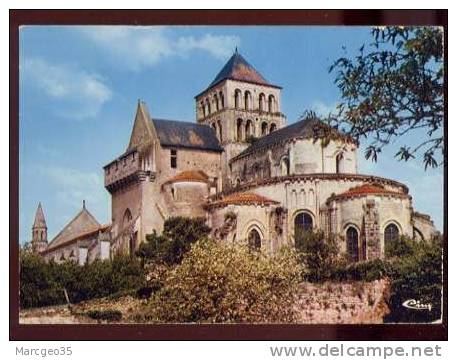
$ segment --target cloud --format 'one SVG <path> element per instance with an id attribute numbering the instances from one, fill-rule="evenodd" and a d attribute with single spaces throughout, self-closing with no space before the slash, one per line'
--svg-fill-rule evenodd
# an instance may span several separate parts
<path id="1" fill-rule="evenodd" d="M 134 71 L 138 71 L 145 67 L 153 66 L 157 64 L 161 61 L 172 56 L 187 56 L 193 52 L 198 51 L 204 51 L 218 59 L 226 59 L 234 51 L 235 47 L 240 43 L 240 39 L 236 36 L 207 34 L 201 37 L 187 36 L 173 37 L 171 33 L 164 28 L 159 26 L 149 27 L 101 26 L 89 26 L 80 28 L 81 33 L 97 45 L 110 53 L 110 55 L 115 56 L 118 64 Z"/>
<path id="2" fill-rule="evenodd" d="M 323 102 L 319 101 L 314 101 L 311 106 L 311 110 L 315 111 L 317 115 L 325 117 L 329 115 L 330 114 L 335 114 L 337 106 L 338 103 L 327 104 Z"/>
<path id="3" fill-rule="evenodd" d="M 51 64 L 40 58 L 25 58 L 20 65 L 20 71 L 21 81 L 28 85 L 35 87 L 44 92 L 44 94 L 58 102 L 58 106 L 54 106 L 58 114 L 64 117 L 80 120 L 97 116 L 102 106 L 112 98 L 112 91 L 105 82 L 98 74 L 88 73 L 72 66 L 64 64 Z"/>
<path id="4" fill-rule="evenodd" d="M 106 217 L 107 209 L 109 202 L 109 197 L 104 188 L 103 178 L 101 174 L 94 172 L 87 172 L 72 168 L 56 166 L 50 166 L 41 168 L 41 174 L 50 181 L 55 189 L 56 199 L 59 204 L 62 204 L 62 209 L 72 209 L 81 207 L 82 200 L 86 200 L 89 208 L 96 214 Z"/>

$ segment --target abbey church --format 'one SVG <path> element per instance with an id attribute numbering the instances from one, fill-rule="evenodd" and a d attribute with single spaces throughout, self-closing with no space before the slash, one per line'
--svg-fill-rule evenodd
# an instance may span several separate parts
<path id="1" fill-rule="evenodd" d="M 82 264 L 97 259 L 106 259 L 118 252 L 133 254 L 145 237 L 156 230 L 160 233 L 166 219 L 173 216 L 204 217 L 212 230 L 212 236 L 219 241 L 243 242 L 272 254 L 284 245 L 293 246 L 296 232 L 307 230 L 320 230 L 337 236 L 341 252 L 355 262 L 383 257 L 385 245 L 403 235 L 420 240 L 430 239 L 437 232 L 430 217 L 415 211 L 406 185 L 394 180 L 358 173 L 357 160 L 358 144 L 351 138 L 335 130 L 311 115 L 289 125 L 281 109 L 281 87 L 270 83 L 236 51 L 205 90 L 195 96 L 196 122 L 188 122 L 159 119 L 149 112 L 146 103 L 139 101 L 134 119 L 130 140 L 122 154 L 104 166 L 104 186 L 111 196 L 111 224 L 100 224 L 83 204 L 82 209 L 54 239 L 48 242 L 46 222 L 42 206 L 38 207 L 32 231 L 32 247 L 47 259 L 57 261 L 73 260 Z"/>

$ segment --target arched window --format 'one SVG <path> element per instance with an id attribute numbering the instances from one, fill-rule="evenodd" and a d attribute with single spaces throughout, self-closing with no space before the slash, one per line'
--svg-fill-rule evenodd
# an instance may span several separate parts
<path id="1" fill-rule="evenodd" d="M 385 228 L 384 233 L 384 244 L 385 248 L 388 244 L 390 244 L 399 240 L 399 230 L 397 226 L 395 224 L 391 223 Z"/>
<path id="2" fill-rule="evenodd" d="M 235 91 L 235 108 L 238 109 L 241 107 L 241 99 L 242 93 L 241 95 L 241 90 L 237 89 Z"/>
<path id="3" fill-rule="evenodd" d="M 214 130 L 215 130 L 215 131 L 217 135 L 217 130 L 216 125 L 217 124 L 213 123 L 211 125 Z"/>
<path id="4" fill-rule="evenodd" d="M 207 114 L 210 115 L 211 113 L 211 105 L 209 99 L 206 99 L 207 109 Z"/>
<path id="5" fill-rule="evenodd" d="M 282 176 L 286 176 L 290 174 L 290 163 L 288 158 L 286 157 L 281 160 L 281 174 Z"/>
<path id="6" fill-rule="evenodd" d="M 347 229 L 346 234 L 346 240 L 347 252 L 349 260 L 353 262 L 357 262 L 359 259 L 359 251 L 358 238 L 358 234 L 357 230 L 353 227 L 352 226 Z"/>
<path id="7" fill-rule="evenodd" d="M 269 95 L 268 100 L 268 111 L 271 113 L 275 112 L 275 99 L 273 95 Z"/>
<path id="8" fill-rule="evenodd" d="M 123 219 L 122 226 L 123 229 L 127 228 L 132 220 L 132 216 L 131 211 L 127 208 L 124 213 Z"/>
<path id="9" fill-rule="evenodd" d="M 270 127 L 270 133 L 274 132 L 277 128 L 275 123 L 272 123 Z"/>
<path id="10" fill-rule="evenodd" d="M 413 228 L 413 238 L 414 240 L 418 240 L 422 241 L 424 240 L 424 236 L 420 230 L 418 228 L 414 227 Z"/>
<path id="11" fill-rule="evenodd" d="M 307 231 L 311 231 L 313 228 L 313 221 L 312 216 L 307 213 L 303 212 L 296 215 L 296 216 L 294 220 L 294 231 L 295 237 L 297 237 L 302 233 Z"/>
<path id="12" fill-rule="evenodd" d="M 247 120 L 245 127 L 245 133 L 246 139 L 250 136 L 254 135 L 253 130 L 253 125 L 251 120 Z"/>
<path id="13" fill-rule="evenodd" d="M 216 111 L 219 111 L 219 103 L 217 94 L 215 94 L 213 98 L 213 103 L 214 101 Z"/>
<path id="14" fill-rule="evenodd" d="M 336 156 L 336 173 L 340 173 L 342 172 L 343 164 L 343 155 L 344 154 L 340 153 Z"/>
<path id="15" fill-rule="evenodd" d="M 262 92 L 259 96 L 259 109 L 260 111 L 264 111 L 265 109 L 265 94 L 263 93 Z"/>
<path id="16" fill-rule="evenodd" d="M 266 122 L 262 122 L 261 127 L 261 133 L 262 135 L 266 135 L 268 131 L 268 123 Z"/>
<path id="17" fill-rule="evenodd" d="M 224 96 L 221 90 L 219 94 L 221 108 L 222 110 L 225 106 L 224 101 Z"/>
<path id="18" fill-rule="evenodd" d="M 251 93 L 249 91 L 245 91 L 244 99 L 245 107 L 246 110 L 250 110 L 251 108 Z"/>
<path id="19" fill-rule="evenodd" d="M 248 244 L 251 249 L 259 250 L 261 247 L 261 237 L 259 233 L 256 229 L 251 229 L 248 235 Z"/>
<path id="20" fill-rule="evenodd" d="M 242 141 L 243 139 L 243 121 L 242 119 L 238 119 L 237 122 L 237 141 Z"/>

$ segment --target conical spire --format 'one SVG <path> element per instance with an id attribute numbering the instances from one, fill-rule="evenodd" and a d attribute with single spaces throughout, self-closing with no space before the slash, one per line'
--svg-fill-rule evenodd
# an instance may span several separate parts
<path id="1" fill-rule="evenodd" d="M 229 79 L 248 82 L 263 85 L 270 86 L 274 86 L 269 83 L 252 65 L 248 63 L 238 51 L 238 49 L 236 46 L 235 52 L 227 62 L 222 69 L 211 83 L 208 88 L 209 88 L 224 80 Z"/>
<path id="2" fill-rule="evenodd" d="M 36 210 L 35 220 L 33 226 L 33 228 L 47 228 L 44 214 L 41 203 L 41 201 L 38 205 L 37 212 Z"/>

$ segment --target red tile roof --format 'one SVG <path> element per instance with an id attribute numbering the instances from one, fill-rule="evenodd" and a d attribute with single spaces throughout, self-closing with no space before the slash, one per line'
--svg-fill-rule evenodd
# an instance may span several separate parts
<path id="1" fill-rule="evenodd" d="M 384 195 L 403 196 L 407 196 L 406 194 L 398 192 L 387 190 L 380 185 L 376 184 L 365 184 L 351 188 L 342 194 L 334 195 L 330 199 L 341 198 L 345 198 L 354 196 L 377 195 Z"/>
<path id="2" fill-rule="evenodd" d="M 208 204 L 207 203 L 207 207 L 224 207 L 228 205 L 264 205 L 279 204 L 279 202 L 273 200 L 263 196 L 253 193 L 234 193 Z"/>
<path id="3" fill-rule="evenodd" d="M 199 182 L 208 183 L 209 180 L 207 175 L 202 171 L 198 170 L 192 170 L 188 171 L 184 171 L 180 173 L 179 173 L 165 182 L 165 184 L 169 183 L 180 182 Z"/>

